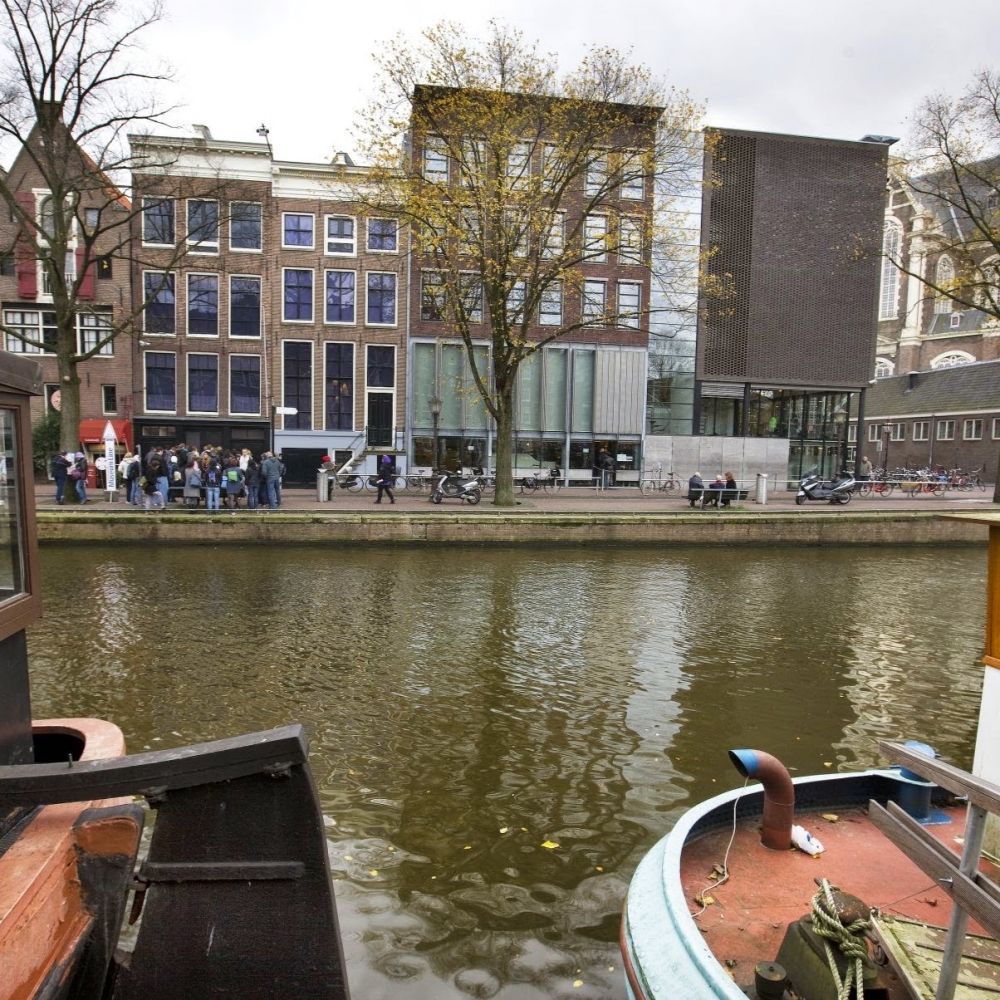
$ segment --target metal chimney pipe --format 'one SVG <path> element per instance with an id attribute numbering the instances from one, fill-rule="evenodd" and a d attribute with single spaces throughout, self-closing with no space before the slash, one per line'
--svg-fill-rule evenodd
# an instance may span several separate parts
<path id="1" fill-rule="evenodd" d="M 788 771 L 775 756 L 756 750 L 742 749 L 729 751 L 730 760 L 742 776 L 760 780 L 764 787 L 763 824 L 761 842 L 765 847 L 776 850 L 787 850 L 791 848 L 791 831 L 794 813 L 794 788 Z"/>

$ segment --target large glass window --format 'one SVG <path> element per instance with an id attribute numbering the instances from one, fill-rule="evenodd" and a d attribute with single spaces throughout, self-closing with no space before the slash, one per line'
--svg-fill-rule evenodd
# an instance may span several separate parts
<path id="1" fill-rule="evenodd" d="M 338 323 L 353 324 L 355 320 L 355 291 L 356 275 L 354 271 L 326 271 L 325 309 L 325 322 L 330 323 Z"/>
<path id="2" fill-rule="evenodd" d="M 585 220 L 584 236 L 586 260 L 592 263 L 606 263 L 608 258 L 608 217 L 601 215 L 588 215 Z"/>
<path id="3" fill-rule="evenodd" d="M 367 276 L 367 324 L 372 325 L 396 325 L 396 274 L 388 272 L 369 272 Z"/>
<path id="4" fill-rule="evenodd" d="M 563 321 L 563 298 L 561 281 L 551 282 L 542 292 L 539 301 L 539 324 L 545 326 L 561 326 Z"/>
<path id="5" fill-rule="evenodd" d="M 284 415 L 284 429 L 312 430 L 312 343 L 286 340 L 283 344 L 283 406 L 297 410 L 295 414 Z"/>
<path id="6" fill-rule="evenodd" d="M 618 282 L 618 326 L 627 329 L 638 329 L 641 306 L 641 284 L 637 282 Z"/>
<path id="7" fill-rule="evenodd" d="M 230 414 L 256 415 L 260 413 L 260 390 L 261 386 L 260 371 L 260 357 L 256 355 L 230 355 Z"/>
<path id="8" fill-rule="evenodd" d="M 284 293 L 283 298 L 283 320 L 290 322 L 313 322 L 313 270 L 286 268 L 283 272 Z"/>
<path id="9" fill-rule="evenodd" d="M 352 256 L 356 254 L 356 226 L 354 218 L 343 216 L 327 216 L 326 221 L 326 248 L 325 252 L 329 255 L 347 255 Z"/>
<path id="10" fill-rule="evenodd" d="M 543 430 L 548 431 L 566 431 L 568 361 L 568 351 L 563 349 L 547 349 L 544 356 L 545 369 L 544 388 L 544 419 Z"/>
<path id="11" fill-rule="evenodd" d="M 582 313 L 584 321 L 590 325 L 606 325 L 606 282 L 599 280 L 584 280 L 583 292 Z"/>
<path id="12" fill-rule="evenodd" d="M 354 419 L 354 345 L 349 343 L 326 343 L 325 348 L 325 429 L 330 430 L 352 430 Z"/>
<path id="13" fill-rule="evenodd" d="M 517 426 L 519 430 L 532 430 L 536 431 L 541 429 L 542 369 L 540 354 L 535 353 L 521 363 L 518 374 L 518 395 Z"/>
<path id="14" fill-rule="evenodd" d="M 301 249 L 311 249 L 315 246 L 314 235 L 314 217 L 310 214 L 283 213 L 283 235 L 282 244 L 284 248 Z"/>
<path id="15" fill-rule="evenodd" d="M 173 199 L 143 198 L 142 224 L 143 232 L 142 238 L 144 243 L 160 245 L 173 245 L 175 241 L 174 204 Z"/>
<path id="16" fill-rule="evenodd" d="M 218 413 L 218 355 L 189 354 L 187 358 L 188 364 L 188 412 L 207 413 Z"/>
<path id="17" fill-rule="evenodd" d="M 146 352 L 144 356 L 146 389 L 146 411 L 165 411 L 172 412 L 176 410 L 176 361 L 174 353 L 162 352 Z"/>
<path id="18" fill-rule="evenodd" d="M 188 335 L 218 337 L 218 275 L 188 274 Z"/>
<path id="19" fill-rule="evenodd" d="M 231 213 L 230 224 L 230 248 L 236 250 L 262 250 L 262 207 L 260 203 L 244 202 L 232 202 L 230 208 Z"/>
<path id="20" fill-rule="evenodd" d="M 897 264 L 899 260 L 902 237 L 902 228 L 899 222 L 889 218 L 884 225 L 883 250 L 879 319 L 892 319 L 896 317 L 898 308 L 899 274 Z"/>
<path id="21" fill-rule="evenodd" d="M 91 351 L 103 340 L 104 342 L 97 351 L 97 356 L 108 357 L 114 356 L 114 339 L 105 339 L 113 332 L 112 317 L 111 312 L 78 314 L 77 319 L 78 348 L 81 354 Z"/>
<path id="22" fill-rule="evenodd" d="M 157 272 L 144 272 L 144 331 L 153 334 L 174 334 L 176 326 L 174 277 L 173 273 Z"/>
<path id="23" fill-rule="evenodd" d="M 189 199 L 187 203 L 187 242 L 193 252 L 217 253 L 219 248 L 219 233 L 218 202 L 213 200 Z"/>
<path id="24" fill-rule="evenodd" d="M 591 433 L 593 428 L 595 355 L 594 351 L 573 351 L 573 360 L 572 431 L 578 433 Z"/>
<path id="25" fill-rule="evenodd" d="M 448 183 L 448 157 L 446 145 L 443 138 L 436 136 L 426 136 L 423 151 L 423 176 L 427 181 L 439 183 Z"/>
<path id="26" fill-rule="evenodd" d="M 431 322 L 440 322 L 446 318 L 446 297 L 445 278 L 442 272 L 429 270 L 421 272 L 421 320 Z"/>
<path id="27" fill-rule="evenodd" d="M 259 338 L 261 334 L 261 278 L 254 276 L 230 276 L 230 337 Z"/>
<path id="28" fill-rule="evenodd" d="M 7 331 L 5 339 L 6 349 L 13 353 L 36 354 L 55 354 L 57 349 L 58 330 L 56 324 L 56 314 L 52 312 L 41 312 L 33 310 L 4 310 L 4 323 Z M 27 344 L 26 340 L 35 341 Z"/>

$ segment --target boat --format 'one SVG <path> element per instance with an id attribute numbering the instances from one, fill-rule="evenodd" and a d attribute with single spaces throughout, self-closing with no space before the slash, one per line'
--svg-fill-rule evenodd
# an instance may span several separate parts
<path id="1" fill-rule="evenodd" d="M 296 725 L 168 750 L 127 755 L 122 732 L 110 721 L 95 719 L 31 720 L 26 630 L 42 613 L 31 447 L 30 398 L 43 392 L 41 366 L 25 357 L 0 351 L 0 456 L 3 460 L 0 503 L 0 1000 L 219 1000 L 223 998 L 350 1000 L 322 818 L 302 728 Z M 120 948 L 126 924 L 131 924 L 132 949 Z"/>
<path id="2" fill-rule="evenodd" d="M 987 818 L 1000 812 L 1000 557 L 1000 514 L 952 514 L 987 525 L 989 538 L 985 672 L 973 775 L 938 759 L 932 748 L 917 740 L 879 742 L 884 768 L 792 778 L 780 761 L 763 751 L 736 748 L 727 754 L 745 784 L 692 806 L 642 859 L 630 883 L 623 909 L 620 941 L 629 1000 L 744 1000 L 748 997 L 840 1000 L 863 995 L 876 1000 L 997 996 L 1000 991 L 1000 872 L 983 843 L 996 835 Z"/>

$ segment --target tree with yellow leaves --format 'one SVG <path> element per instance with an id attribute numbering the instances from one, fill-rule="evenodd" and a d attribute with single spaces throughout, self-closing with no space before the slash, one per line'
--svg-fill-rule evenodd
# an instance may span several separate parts
<path id="1" fill-rule="evenodd" d="M 672 274 L 683 251 L 679 227 L 669 226 L 671 200 L 689 191 L 693 168 L 700 167 L 699 108 L 684 94 L 668 89 L 617 51 L 597 47 L 568 74 L 510 27 L 492 21 L 487 38 L 473 42 L 459 26 L 444 22 L 426 31 L 416 46 L 398 37 L 379 57 L 382 92 L 362 116 L 360 152 L 372 165 L 354 196 L 374 210 L 398 215 L 411 230 L 415 270 L 421 275 L 419 313 L 440 322 L 442 333 L 463 343 L 473 384 L 496 428 L 496 505 L 512 505 L 516 386 L 521 367 L 551 342 L 563 338 L 646 347 L 656 261 Z M 622 283 L 593 280 L 611 264 Z M 621 293 L 598 294 L 610 284 Z"/>

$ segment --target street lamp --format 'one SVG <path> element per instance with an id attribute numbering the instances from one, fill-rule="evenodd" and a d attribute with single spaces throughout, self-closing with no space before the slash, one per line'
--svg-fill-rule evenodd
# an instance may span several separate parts
<path id="1" fill-rule="evenodd" d="M 430 398 L 428 402 L 433 422 L 433 453 L 432 472 L 437 470 L 439 463 L 439 420 L 442 406 L 442 402 L 439 397 L 435 396 Z"/>

